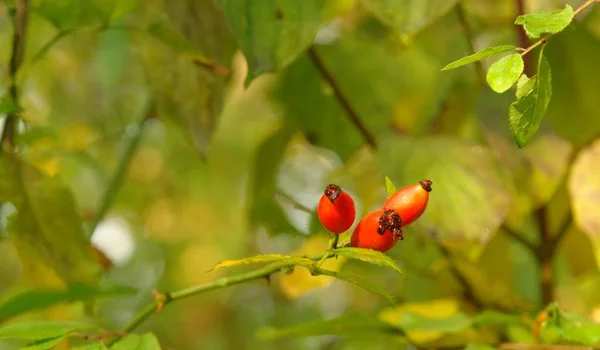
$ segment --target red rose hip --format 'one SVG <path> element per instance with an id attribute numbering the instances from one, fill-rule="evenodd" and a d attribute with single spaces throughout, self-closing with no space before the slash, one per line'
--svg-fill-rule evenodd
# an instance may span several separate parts
<path id="1" fill-rule="evenodd" d="M 330 184 L 326 188 L 318 203 L 317 212 L 320 221 L 325 228 L 332 233 L 339 234 L 348 230 L 354 222 L 356 214 L 354 201 L 351 196 L 340 188 L 340 186 L 334 184 Z"/>
<path id="2" fill-rule="evenodd" d="M 424 212 L 428 204 L 429 196 L 431 189 L 432 181 L 428 180 L 423 180 L 415 184 L 398 189 L 383 205 L 383 209 L 392 209 L 398 213 L 402 219 L 402 225 L 407 226 L 419 218 Z"/>
<path id="3" fill-rule="evenodd" d="M 390 250 L 398 241 L 403 239 L 402 234 L 402 220 L 399 214 L 392 209 L 379 209 L 368 214 L 359 222 L 352 235 L 350 245 L 352 247 L 364 248 L 384 252 Z"/>

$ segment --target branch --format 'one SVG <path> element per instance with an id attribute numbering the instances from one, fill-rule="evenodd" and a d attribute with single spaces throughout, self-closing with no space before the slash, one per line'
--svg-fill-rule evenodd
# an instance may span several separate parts
<path id="1" fill-rule="evenodd" d="M 29 12 L 29 0 L 18 0 L 16 3 L 16 8 L 13 20 L 14 29 L 12 47 L 12 54 L 10 60 L 10 68 L 9 72 L 11 81 L 9 91 L 13 103 L 18 104 L 17 77 L 18 70 L 22 63 L 24 57 L 26 30 Z M 12 152 L 15 144 L 14 138 L 16 133 L 17 121 L 18 117 L 16 112 L 7 114 L 0 139 L 0 153 L 6 150 Z"/>
<path id="2" fill-rule="evenodd" d="M 527 35 L 523 26 L 516 26 L 517 33 L 519 42 L 519 46 L 526 49 L 529 45 L 530 41 Z M 528 57 L 523 57 L 537 45 L 536 45 L 524 50 L 521 54 L 523 58 L 524 64 L 524 73 L 529 77 L 533 75 L 532 68 L 531 59 Z M 525 8 L 525 0 L 516 0 L 517 16 L 520 16 L 526 13 Z"/>
<path id="3" fill-rule="evenodd" d="M 483 303 L 478 299 L 475 293 L 473 288 L 465 277 L 454 263 L 452 257 L 452 255 L 448 249 L 440 243 L 439 247 L 442 254 L 448 262 L 450 271 L 463 289 L 463 296 L 466 300 L 470 301 L 475 308 L 479 309 L 483 309 L 484 307 Z"/>
<path id="4" fill-rule="evenodd" d="M 535 254 L 537 248 L 536 245 L 523 237 L 518 233 L 510 228 L 506 225 L 504 225 L 500 228 L 512 238 L 518 241 L 523 244 L 526 248 Z"/>
<path id="5" fill-rule="evenodd" d="M 154 106 L 152 103 L 149 109 L 138 123 L 138 128 L 137 132 L 130 140 L 120 160 L 116 171 L 105 193 L 100 206 L 90 230 L 90 236 L 94 232 L 100 222 L 105 216 L 121 186 L 132 159 L 140 143 L 144 128 L 148 121 L 154 117 Z"/>
<path id="6" fill-rule="evenodd" d="M 474 34 L 466 16 L 466 12 L 462 1 L 459 1 L 456 6 L 457 14 L 466 39 L 468 46 L 469 44 L 470 53 L 473 54 L 477 52 L 474 45 Z M 480 60 L 475 62 L 477 76 L 481 84 L 485 84 L 485 72 L 482 61 Z"/>
<path id="7" fill-rule="evenodd" d="M 315 214 L 315 210 L 309 208 L 296 200 L 279 188 L 275 188 L 275 194 L 280 196 L 282 197 L 289 202 L 297 209 L 309 214 L 313 215 Z"/>
<path id="8" fill-rule="evenodd" d="M 118 340 L 125 334 L 129 333 L 135 329 L 154 313 L 159 311 L 167 305 L 175 301 L 183 299 L 203 293 L 231 286 L 242 283 L 269 277 L 273 274 L 296 265 L 296 262 L 280 262 L 271 264 L 259 269 L 227 277 L 223 277 L 211 282 L 199 285 L 173 292 L 164 294 L 155 299 L 152 303 L 143 308 L 134 318 L 129 324 L 125 326 L 121 332 L 113 339 L 107 343 L 108 347 Z M 313 260 L 320 260 L 323 254 L 307 257 Z"/>
<path id="9" fill-rule="evenodd" d="M 315 65 L 324 79 L 330 86 L 332 88 L 337 99 L 346 112 L 350 120 L 360 132 L 367 143 L 374 148 L 377 148 L 376 140 L 373 134 L 369 131 L 356 111 L 352 106 L 348 98 L 344 94 L 331 73 L 327 68 L 317 52 L 316 48 L 313 45 L 309 50 L 309 55 Z"/>

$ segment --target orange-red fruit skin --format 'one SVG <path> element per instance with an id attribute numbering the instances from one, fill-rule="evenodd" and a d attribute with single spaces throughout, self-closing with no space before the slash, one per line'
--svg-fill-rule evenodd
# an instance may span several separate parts
<path id="1" fill-rule="evenodd" d="M 340 191 L 332 201 L 326 194 L 322 195 L 319 201 L 317 209 L 318 216 L 323 226 L 330 232 L 337 234 L 343 233 L 349 229 L 354 222 L 356 214 L 354 201 L 348 193 L 343 191 L 337 187 Z"/>
<path id="2" fill-rule="evenodd" d="M 400 216 L 402 220 L 403 226 L 407 226 L 419 218 L 424 212 L 428 204 L 429 196 L 432 182 L 428 180 L 423 180 L 416 184 L 404 187 L 396 191 L 383 205 L 384 209 L 388 208 L 396 211 Z"/>
<path id="3" fill-rule="evenodd" d="M 386 252 L 395 246 L 397 239 L 395 239 L 391 231 L 387 230 L 381 235 L 377 232 L 379 225 L 379 219 L 384 212 L 384 209 L 379 209 L 368 214 L 359 222 L 352 235 L 350 245 L 352 247 L 371 249 L 382 252 Z"/>

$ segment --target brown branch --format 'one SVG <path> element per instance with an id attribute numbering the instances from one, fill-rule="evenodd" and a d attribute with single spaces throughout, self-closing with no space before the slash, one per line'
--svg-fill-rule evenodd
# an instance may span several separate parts
<path id="1" fill-rule="evenodd" d="M 444 257 L 448 262 L 450 271 L 456 280 L 461 286 L 463 290 L 463 297 L 472 304 L 475 308 L 480 310 L 484 308 L 483 304 L 476 295 L 473 288 L 467 279 L 460 271 L 456 265 L 453 261 L 451 252 L 444 246 L 440 242 L 439 247 L 441 252 Z"/>
<path id="2" fill-rule="evenodd" d="M 208 60 L 209 59 L 192 58 L 192 62 L 196 65 L 200 67 L 206 68 L 216 74 L 226 78 L 230 77 L 232 74 L 232 70 L 229 68 L 214 61 Z"/>
<path id="3" fill-rule="evenodd" d="M 519 46 L 523 48 L 528 48 L 530 41 L 527 35 L 523 26 L 516 26 L 517 33 L 519 42 Z M 524 62 L 524 73 L 529 77 L 531 77 L 533 73 L 532 68 L 532 63 L 530 57 L 525 57 L 526 53 L 531 50 L 526 49 L 522 54 Z M 525 0 L 516 0 L 517 16 L 522 15 L 526 13 L 525 8 Z M 536 45 L 530 48 L 532 49 L 536 46 Z"/>
<path id="4" fill-rule="evenodd" d="M 350 120 L 360 132 L 367 143 L 377 149 L 377 145 L 375 137 L 367 128 L 347 97 L 344 94 L 331 73 L 319 55 L 315 47 L 313 45 L 309 50 L 309 56 L 319 71 L 322 76 L 332 88 L 337 99 L 346 112 Z"/>
<path id="5" fill-rule="evenodd" d="M 477 52 L 474 43 L 474 34 L 470 25 L 467 18 L 465 9 L 462 1 L 459 1 L 456 6 L 458 18 L 465 36 L 466 41 L 469 46 L 470 54 L 473 54 Z M 485 72 L 482 61 L 480 60 L 475 62 L 476 67 L 476 71 L 478 79 L 481 84 L 485 84 Z"/>
<path id="6" fill-rule="evenodd" d="M 540 232 L 540 243 L 537 249 L 537 258 L 540 268 L 540 284 L 542 292 L 542 300 L 546 305 L 554 300 L 554 278 L 553 273 L 554 243 L 549 227 L 546 206 L 542 206 L 535 212 Z"/>
<path id="7" fill-rule="evenodd" d="M 14 29 L 12 47 L 12 54 L 10 60 L 10 70 L 9 72 L 11 81 L 9 91 L 12 100 L 15 105 L 18 105 L 17 73 L 22 63 L 24 57 L 26 29 L 28 20 L 29 8 L 29 0 L 20 0 L 16 2 L 15 13 L 13 19 Z M 2 134 L 0 137 L 0 153 L 5 150 L 12 152 L 14 149 L 18 117 L 17 112 L 11 112 L 6 117 Z"/>

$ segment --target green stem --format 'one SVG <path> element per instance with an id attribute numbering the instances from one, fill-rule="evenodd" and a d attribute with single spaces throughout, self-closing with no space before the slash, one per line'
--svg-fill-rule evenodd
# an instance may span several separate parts
<path id="1" fill-rule="evenodd" d="M 165 294 L 162 300 L 155 301 L 143 308 L 134 318 L 130 323 L 126 325 L 123 329 L 117 336 L 107 343 L 109 346 L 123 337 L 123 334 L 127 334 L 135 329 L 145 321 L 149 317 L 158 310 L 167 305 L 175 301 L 183 299 L 203 293 L 231 286 L 242 283 L 265 278 L 286 268 L 293 267 L 296 262 L 277 262 L 259 269 L 227 277 L 223 277 L 211 282 L 191 287 L 177 291 Z M 321 259 L 324 255 L 318 255 L 307 257 L 313 260 Z"/>
<path id="2" fill-rule="evenodd" d="M 90 236 L 94 231 L 100 222 L 105 216 L 121 186 L 130 164 L 133 157 L 136 152 L 141 140 L 145 126 L 149 120 L 154 116 L 154 107 L 152 103 L 149 109 L 138 123 L 138 128 L 137 132 L 130 140 L 120 160 L 116 171 L 106 191 L 97 214 L 91 227 L 90 232 Z"/>
<path id="3" fill-rule="evenodd" d="M 317 268 L 321 266 L 324 261 L 331 257 L 335 254 L 334 252 L 337 247 L 337 244 L 339 240 L 339 235 L 333 233 L 332 232 L 327 251 L 323 255 L 323 256 L 315 265 Z"/>

